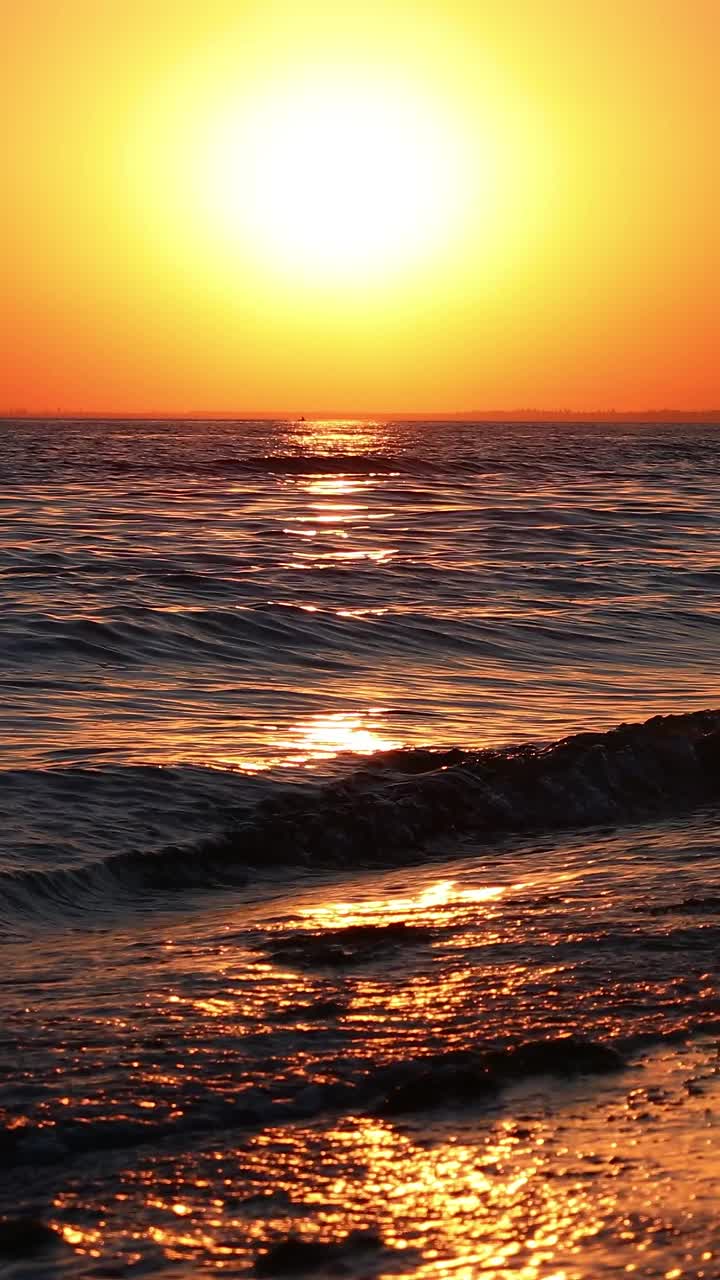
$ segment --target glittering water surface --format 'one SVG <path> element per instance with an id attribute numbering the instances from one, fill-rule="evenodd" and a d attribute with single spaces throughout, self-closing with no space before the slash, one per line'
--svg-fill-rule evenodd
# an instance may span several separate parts
<path id="1" fill-rule="evenodd" d="M 317 423 L 28 423 L 0 425 L 3 712 L 11 730 L 0 737 L 0 758 L 5 765 L 114 762 L 316 767 L 341 753 L 417 743 L 483 745 L 560 733 L 718 702 L 717 647 L 720 529 L 716 518 L 720 447 L 714 427 Z"/>
<path id="2" fill-rule="evenodd" d="M 0 423 L 0 817 L 0 1218 L 35 1217 L 56 1233 L 10 1238 L 0 1222 L 0 1275 L 12 1280 L 138 1275 L 291 1274 L 577 1280 L 620 1275 L 717 1280 L 720 1264 L 715 1202 L 720 1081 L 718 774 L 720 727 L 712 714 L 543 750 L 540 744 L 566 734 L 718 705 L 719 447 L 714 428 L 483 424 L 479 423 Z M 538 750 L 473 751 L 530 741 Z"/>
<path id="3" fill-rule="evenodd" d="M 192 916 L 167 913 L 6 951 L 2 1055 L 6 1155 L 13 1168 L 0 1205 L 50 1220 L 66 1242 L 16 1275 L 79 1275 L 250 1273 L 288 1236 L 344 1247 L 340 1269 L 321 1260 L 314 1274 L 576 1278 L 632 1273 L 642 1277 L 716 1275 L 719 1263 L 715 1200 L 720 1082 L 718 939 L 720 878 L 714 813 L 664 826 L 457 850 L 419 869 L 314 883 L 289 895 L 195 900 Z M 520 1042 L 572 1033 L 623 1050 L 621 1071 L 568 1080 L 531 1075 L 475 1102 L 438 1091 L 438 1106 L 392 1115 L 382 1101 L 409 1070 L 479 1046 L 507 1054 Z M 319 942 L 344 938 L 341 954 L 316 949 Z M 362 924 L 365 934 L 337 933 Z"/>

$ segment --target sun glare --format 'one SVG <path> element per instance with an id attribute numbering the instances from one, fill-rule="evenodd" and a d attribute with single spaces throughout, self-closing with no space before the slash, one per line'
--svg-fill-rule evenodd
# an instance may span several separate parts
<path id="1" fill-rule="evenodd" d="M 228 110 L 210 126 L 206 145 L 204 190 L 208 216 L 229 235 L 242 238 L 275 269 L 321 280 L 393 273 L 442 248 L 443 240 L 450 236 L 463 202 L 460 137 L 442 113 L 410 95 L 369 84 L 338 83 L 297 87 L 257 101 L 243 112 Z"/>

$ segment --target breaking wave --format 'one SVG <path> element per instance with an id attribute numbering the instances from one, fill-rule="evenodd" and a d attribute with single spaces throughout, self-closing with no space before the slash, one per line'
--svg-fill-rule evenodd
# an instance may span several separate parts
<path id="1" fill-rule="evenodd" d="M 325 870 L 394 866 L 420 860 L 431 842 L 462 835 L 482 840 L 505 833 L 557 830 L 662 817 L 715 801 L 720 791 L 720 711 L 654 717 L 643 724 L 624 724 L 606 733 L 580 733 L 548 745 L 524 744 L 497 750 L 399 750 L 377 753 L 353 772 L 330 781 L 298 784 L 269 782 L 252 804 L 236 807 L 222 825 L 218 814 L 211 834 L 194 831 L 191 839 L 155 848 L 134 848 L 109 854 L 77 866 L 18 867 L 1 875 L 4 920 L 30 915 L 45 918 L 100 909 L 126 898 L 246 885 L 274 868 Z M 68 769 L 68 785 L 78 785 Z"/>

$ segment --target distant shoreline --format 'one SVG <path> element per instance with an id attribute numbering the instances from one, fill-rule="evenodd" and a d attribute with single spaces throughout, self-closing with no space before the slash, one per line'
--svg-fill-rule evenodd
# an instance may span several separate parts
<path id="1" fill-rule="evenodd" d="M 133 412 L 69 411 L 10 410 L 0 411 L 0 422 L 21 421 L 186 421 L 330 421 L 337 420 L 419 422 L 537 423 L 660 424 L 687 424 L 720 425 L 720 409 L 701 411 L 666 410 L 650 411 L 587 411 L 543 410 L 440 412 L 366 412 L 330 410 L 309 410 L 304 413 L 243 410 L 239 412 L 199 410 L 193 411 Z"/>

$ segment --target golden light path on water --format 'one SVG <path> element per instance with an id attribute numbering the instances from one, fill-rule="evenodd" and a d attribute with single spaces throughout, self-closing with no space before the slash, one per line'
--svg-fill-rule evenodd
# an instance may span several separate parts
<path id="1" fill-rule="evenodd" d="M 259 759 L 243 756 L 222 756 L 217 760 L 220 765 L 236 767 L 247 772 L 255 772 L 274 767 L 310 766 L 332 760 L 341 755 L 368 755 L 378 751 L 386 751 L 402 746 L 402 740 L 386 734 L 381 718 L 384 708 L 370 708 L 366 715 L 342 713 L 319 714 L 297 722 L 287 737 L 277 736 L 273 752 Z"/>
<path id="2" fill-rule="evenodd" d="M 447 917 L 447 912 L 464 904 L 492 902 L 499 899 L 509 891 L 507 886 L 491 886 L 479 888 L 459 888 L 454 880 L 440 880 L 412 896 L 394 895 L 387 900 L 335 902 L 331 904 L 301 909 L 298 915 L 306 922 L 321 928 L 331 928 L 344 925 L 360 924 L 369 919 L 376 923 L 389 923 L 400 920 L 422 918 L 423 922 L 440 922 Z M 512 887 L 518 891 L 524 887 L 521 882 Z"/>
<path id="3" fill-rule="evenodd" d="M 720 1060 L 716 1035 L 639 1050 L 619 1075 L 511 1081 L 497 1098 L 390 1117 L 361 1088 L 356 1102 L 232 1132 L 232 1126 L 120 1156 L 108 1155 L 116 1174 L 103 1186 L 85 1190 L 81 1168 L 54 1195 L 54 1222 L 76 1254 L 91 1261 L 110 1254 L 130 1266 L 168 1266 L 182 1278 L 211 1273 L 283 1275 L 262 1265 L 270 1247 L 289 1238 L 335 1246 L 357 1232 L 371 1233 L 335 1262 L 309 1267 L 308 1275 L 380 1280 L 612 1280 L 622 1274 L 642 1280 L 714 1280 L 717 1275 L 716 1190 L 720 1169 L 716 1137 L 720 1114 Z M 587 1034 L 610 1045 L 627 1027 L 670 1032 L 697 1007 L 696 968 L 666 967 L 660 945 L 672 923 L 664 916 L 625 916 L 626 949 L 654 930 L 648 964 L 634 972 L 608 949 L 592 954 L 616 919 L 623 894 L 635 905 L 642 896 L 642 845 L 626 863 L 626 837 L 570 836 L 554 863 L 540 841 L 524 848 L 521 872 L 512 856 L 385 872 L 305 889 L 283 903 L 228 905 L 198 923 L 153 922 L 153 943 L 142 929 L 121 936 L 143 965 L 113 998 L 107 1020 L 128 1078 L 107 1076 L 107 1060 L 95 1060 L 104 1014 L 83 1029 L 78 1093 L 64 1102 L 88 1107 L 93 1120 L 126 1123 L 138 1116 L 172 1125 L 247 1088 L 246 1056 L 250 1054 L 252 1088 L 280 1105 L 293 1088 L 320 1095 L 346 1066 L 363 1080 L 380 1066 L 401 1069 L 424 1055 L 519 1037 L 566 1035 L 576 1029 L 581 1006 Z M 303 950 L 307 940 L 340 937 L 352 926 L 379 930 L 358 964 L 318 967 Z M 383 950 L 382 928 L 398 924 L 431 931 L 430 940 L 396 953 Z M 654 837 L 664 875 L 678 834 L 667 830 Z M 694 832 L 700 850 L 715 839 L 711 824 Z M 714 1000 L 711 975 L 701 974 L 707 999 Z M 142 1042 L 131 1041 L 142 1008 Z M 586 957 L 578 957 L 579 930 L 586 939 Z M 76 1051 L 67 1040 L 63 1070 Z"/>
<path id="4" fill-rule="evenodd" d="M 589 1280 L 597 1276 L 715 1277 L 718 1254 L 702 1244 L 664 1270 L 661 1257 L 673 1240 L 672 1212 L 692 1211 L 680 1187 L 673 1194 L 672 1179 L 688 1158 L 697 1161 L 709 1196 L 709 1179 L 717 1169 L 712 1132 L 700 1119 L 697 1137 L 672 1151 L 672 1140 L 644 1142 L 601 1135 L 611 1113 L 607 1102 L 591 1116 L 591 1126 L 581 1135 L 579 1114 L 566 1115 L 563 1126 L 546 1120 L 527 1125 L 507 1116 L 479 1131 L 463 1126 L 457 1137 L 435 1124 L 429 1141 L 374 1120 L 350 1118 L 323 1133 L 286 1130 L 262 1136 L 239 1150 L 216 1151 L 212 1167 L 184 1168 L 175 1186 L 161 1169 L 130 1175 L 108 1213 L 140 1198 L 144 1213 L 157 1223 L 129 1235 L 127 1260 L 140 1262 L 149 1238 L 170 1263 L 192 1265 L 193 1257 L 205 1256 L 205 1269 L 234 1274 L 261 1251 L 269 1234 L 298 1233 L 300 1201 L 314 1227 L 300 1231 L 304 1241 L 340 1239 L 349 1232 L 381 1228 L 386 1249 L 370 1273 L 361 1264 L 342 1273 L 360 1276 L 452 1277 L 463 1280 Z M 78 1252 L 100 1258 L 103 1232 L 67 1226 L 62 1233 Z M 241 1164 L 255 1206 L 238 1212 L 234 1170 Z M 626 1181 L 627 1171 L 646 1159 L 659 1177 L 656 1182 Z M 643 1213 L 623 1207 L 643 1192 L 652 1202 Z M 71 1196 L 58 1200 L 58 1211 L 73 1207 Z M 653 1076 L 668 1085 L 669 1071 Z M 268 1166 L 274 1169 L 272 1187 L 267 1184 Z M 631 1107 L 624 1107 L 626 1121 L 631 1120 Z"/>
<path id="5" fill-rule="evenodd" d="M 100 1228 L 62 1225 L 63 1238 L 80 1254 L 97 1260 L 112 1242 L 115 1219 L 135 1215 L 137 1224 L 122 1234 L 123 1257 L 128 1264 L 141 1264 L 150 1246 L 183 1276 L 205 1273 L 251 1274 L 271 1242 L 291 1237 L 309 1243 L 345 1240 L 352 1232 L 369 1232 L 383 1247 L 365 1256 L 361 1247 L 344 1267 L 311 1267 L 307 1274 L 433 1280 L 597 1280 L 622 1275 L 669 1280 L 715 1280 L 719 1256 L 706 1222 L 714 1212 L 714 1190 L 720 1170 L 716 1147 L 717 1068 L 707 1097 L 689 1100 L 682 1080 L 707 1071 L 711 1056 L 701 1045 L 676 1057 L 667 1051 L 628 1075 L 621 1088 L 589 1086 L 564 1087 L 561 1099 L 546 1084 L 516 1090 L 498 1112 L 397 1125 L 374 1117 L 348 1116 L 322 1127 L 297 1125 L 265 1131 L 235 1147 L 230 1140 L 176 1159 L 161 1155 L 124 1170 L 118 1192 L 95 1208 L 103 1215 Z M 61 1220 L 77 1215 L 81 1199 L 71 1190 L 56 1197 L 55 1210 Z M 683 1094 L 689 1103 L 678 1113 Z"/>
<path id="6" fill-rule="evenodd" d="M 351 546 L 357 522 L 382 522 L 393 518 L 393 511 L 372 511 L 362 499 L 366 491 L 376 489 L 376 478 L 359 478 L 343 475 L 327 477 L 321 475 L 305 478 L 297 488 L 308 496 L 307 514 L 293 516 L 283 530 L 286 535 L 304 539 L 302 549 L 293 551 L 291 560 L 286 567 L 300 571 L 336 562 L 348 566 L 353 562 L 369 561 L 380 565 L 398 553 L 394 547 Z M 219 757 L 218 764 L 255 772 L 275 767 L 315 766 L 344 755 L 360 756 L 399 748 L 405 743 L 403 738 L 388 731 L 384 719 L 387 709 L 381 706 L 369 706 L 366 712 L 320 712 L 297 721 L 285 736 L 271 725 L 267 728 L 273 734 L 272 749 L 256 759 L 249 755 Z M 358 451 L 372 443 L 371 424 L 349 423 L 314 423 L 308 430 L 306 444 L 311 450 L 320 444 L 324 451 L 347 446 L 349 428 L 358 429 L 351 437 L 354 450 Z M 336 609 L 339 618 L 381 617 L 388 609 L 381 607 Z M 314 552 L 310 542 L 321 534 L 341 542 L 340 548 Z M 300 610 L 317 615 L 319 606 L 301 603 Z"/>

